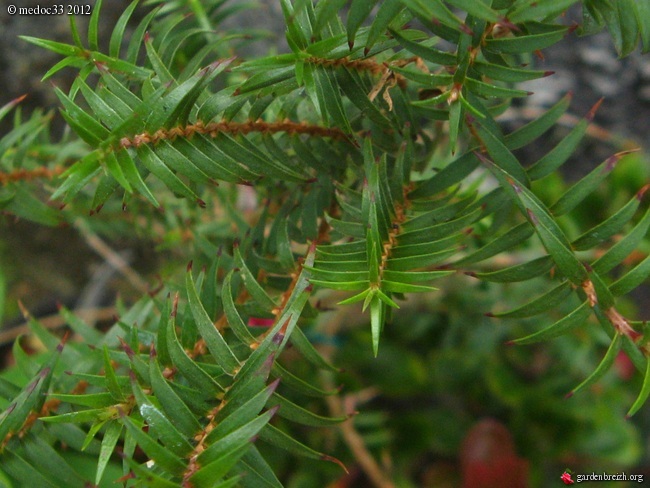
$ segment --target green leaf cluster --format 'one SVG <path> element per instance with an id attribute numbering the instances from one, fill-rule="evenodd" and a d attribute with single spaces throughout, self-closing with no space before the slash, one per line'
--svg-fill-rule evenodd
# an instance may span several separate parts
<path id="1" fill-rule="evenodd" d="M 334 297 L 341 308 L 359 301 L 369 316 L 373 354 L 378 355 L 381 335 L 398 308 L 415 292 L 435 294 L 452 274 L 485 283 L 542 284 L 537 295 L 515 309 L 491 311 L 490 316 L 517 319 L 538 317 L 543 326 L 513 343 L 533 343 L 599 324 L 611 340 L 600 364 L 572 393 L 596 382 L 611 366 L 622 349 L 644 375 L 644 387 L 628 413 L 635 414 L 650 394 L 650 349 L 644 324 L 623 315 L 620 300 L 648 280 L 650 211 L 643 200 L 648 184 L 599 222 L 572 221 L 627 153 L 616 153 L 549 202 L 542 188 L 572 156 L 595 114 L 595 106 L 548 152 L 532 164 L 521 163 L 516 152 L 545 135 L 569 109 L 570 95 L 522 127 L 508 133 L 499 118 L 517 98 L 530 95 L 516 84 L 553 74 L 529 66 L 534 53 L 559 42 L 572 30 L 560 16 L 575 3 L 582 3 L 587 34 L 606 24 L 621 55 L 629 54 L 640 43 L 647 50 L 650 19 L 640 2 L 492 0 L 416 0 L 352 1 L 344 14 L 342 0 L 281 0 L 289 52 L 245 60 L 235 55 L 241 43 L 264 38 L 264 33 L 218 30 L 222 21 L 243 7 L 233 2 L 169 2 L 145 13 L 126 41 L 127 28 L 138 5 L 136 0 L 121 14 L 104 52 L 98 38 L 101 2 L 96 5 L 84 40 L 71 16 L 72 44 L 33 38 L 23 39 L 64 56 L 44 77 L 66 68 L 79 71 L 69 91 L 54 88 L 71 133 L 52 143 L 42 113 L 23 121 L 16 111 L 13 130 L 0 140 L 0 209 L 48 226 L 81 218 L 104 222 L 107 235 L 120 208 L 140 212 L 151 234 L 161 227 L 169 234 L 188 225 L 196 261 L 206 265 L 196 278 L 189 267 L 182 282 L 136 301 L 105 333 L 89 327 L 64 310 L 71 331 L 84 341 L 62 344 L 33 319 L 29 324 L 48 350 L 35 365 L 16 341 L 17 379 L 2 380 L 0 430 L 2 472 L 13 479 L 38 479 L 45 486 L 108 485 L 115 473 L 129 486 L 283 486 L 255 440 L 313 459 L 330 458 L 276 426 L 275 417 L 318 429 L 341 421 L 300 405 L 301 398 L 329 395 L 278 361 L 288 343 L 313 370 L 336 371 L 314 346 L 308 327 L 323 318 L 319 300 Z M 61 212 L 39 199 L 42 191 L 70 206 Z M 61 174 L 54 184 L 35 189 L 31 179 Z M 258 202 L 254 209 L 242 210 L 245 196 Z M 16 100 L 0 110 L 0 118 L 13 110 Z M 80 459 L 95 463 L 89 475 Z M 56 454 L 63 445 L 75 454 Z"/>

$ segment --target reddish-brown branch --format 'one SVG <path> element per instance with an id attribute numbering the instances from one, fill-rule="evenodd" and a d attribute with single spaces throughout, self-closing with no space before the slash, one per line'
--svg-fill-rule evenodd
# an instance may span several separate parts
<path id="1" fill-rule="evenodd" d="M 613 306 L 603 311 L 604 314 L 608 320 L 618 333 L 628 337 L 633 343 L 643 336 L 632 327 L 627 319 Z M 588 279 L 582 283 L 581 287 L 587 296 L 589 303 L 592 308 L 598 305 L 598 297 L 593 282 Z"/>
<path id="2" fill-rule="evenodd" d="M 61 166 L 55 166 L 54 168 L 40 167 L 32 170 L 22 169 L 18 169 L 8 172 L 0 172 L 0 184 L 4 186 L 10 183 L 15 183 L 21 181 L 31 181 L 37 179 L 45 179 L 50 180 L 61 174 L 65 168 Z"/>
<path id="3" fill-rule="evenodd" d="M 383 250 L 381 258 L 381 262 L 379 267 L 380 275 L 380 280 L 383 276 L 383 271 L 387 268 L 389 259 L 393 248 L 397 243 L 397 236 L 399 235 L 401 228 L 401 224 L 405 222 L 407 217 L 405 211 L 405 207 L 396 202 L 395 209 L 396 216 L 392 228 L 389 232 L 388 237 L 388 241 L 383 244 Z"/>
<path id="4" fill-rule="evenodd" d="M 382 73 L 386 70 L 387 66 L 384 64 L 370 59 L 350 60 L 349 58 L 345 57 L 337 59 L 326 59 L 311 56 L 305 60 L 307 63 L 327 67 L 344 67 L 358 71 L 365 71 L 375 75 Z"/>
<path id="5" fill-rule="evenodd" d="M 206 448 L 205 443 L 208 436 L 217 425 L 216 420 L 216 416 L 224 405 L 226 403 L 222 400 L 217 406 L 208 413 L 206 417 L 208 422 L 204 429 L 194 437 L 196 444 L 192 452 L 189 457 L 189 463 L 183 474 L 182 488 L 190 488 L 193 486 L 190 479 L 201 467 L 198 461 L 198 457 Z"/>
<path id="6" fill-rule="evenodd" d="M 371 59 L 366 59 L 352 60 L 346 57 L 337 59 L 325 59 L 311 56 L 305 60 L 308 63 L 321 66 L 333 68 L 342 67 L 361 72 L 368 72 L 374 75 L 384 75 L 389 71 L 394 78 L 396 83 L 402 88 L 406 87 L 407 82 L 405 78 L 399 74 L 392 72 L 392 67 L 402 67 L 412 63 L 416 63 L 420 67 L 424 66 L 422 59 L 416 56 L 406 59 L 399 60 L 388 63 L 380 63 Z"/>
<path id="7" fill-rule="evenodd" d="M 265 134 L 286 133 L 290 135 L 306 135 L 314 137 L 327 137 L 340 140 L 350 140 L 350 136 L 337 127 L 325 127 L 286 119 L 278 122 L 268 122 L 261 120 L 241 122 L 227 121 L 205 123 L 201 121 L 184 126 L 180 126 L 169 129 L 160 129 L 152 134 L 146 132 L 127 137 L 121 138 L 116 149 L 138 147 L 144 144 L 156 144 L 163 140 L 173 140 L 178 137 L 190 138 L 195 134 L 202 134 L 213 138 L 222 133 L 233 135 L 246 135 L 253 132 Z M 406 79 L 398 73 L 393 72 L 391 68 L 405 66 L 414 62 L 420 68 L 424 66 L 420 58 L 414 57 L 389 63 L 378 63 L 373 60 L 351 60 L 347 58 L 333 59 L 325 59 L 310 57 L 305 62 L 317 65 L 336 68 L 341 66 L 360 71 L 367 71 L 374 75 L 382 74 L 387 80 L 392 80 L 390 85 L 385 80 L 380 87 L 398 85 L 403 89 L 406 85 Z"/>
<path id="8" fill-rule="evenodd" d="M 188 465 L 183 475 L 183 480 L 182 484 L 183 488 L 192 488 L 191 478 L 201 467 L 198 459 L 201 453 L 208 447 L 205 445 L 207 438 L 217 425 L 216 417 L 225 404 L 223 399 L 219 404 L 209 412 L 206 416 L 208 422 L 204 428 L 194 436 L 196 444 L 188 458 L 189 460 Z M 297 268 L 295 272 L 291 274 L 292 280 L 286 290 L 281 297 L 281 304 L 272 310 L 273 315 L 279 316 L 286 305 L 298 281 L 302 267 L 302 259 L 297 262 Z M 199 339 L 195 345 L 194 349 L 190 354 L 194 356 L 205 351 L 205 345 L 203 339 Z M 257 342 L 249 345 L 254 350 L 263 340 L 266 334 L 259 336 Z M 228 322 L 224 313 L 215 326 L 219 327 L 220 322 L 224 325 Z M 248 296 L 248 293 L 244 290 L 239 296 L 237 302 Z M 291 320 L 287 318 L 283 331 L 289 322 Z"/>
<path id="9" fill-rule="evenodd" d="M 176 127 L 169 129 L 161 129 L 152 134 L 146 133 L 137 134 L 133 136 L 120 139 L 118 149 L 141 146 L 143 144 L 156 144 L 163 140 L 173 140 L 178 137 L 190 138 L 195 134 L 201 134 L 214 138 L 223 133 L 233 135 L 246 135 L 253 132 L 265 134 L 286 133 L 290 135 L 299 135 L 303 134 L 316 137 L 326 137 L 346 140 L 350 137 L 338 128 L 332 128 L 308 124 L 304 122 L 297 123 L 286 119 L 279 122 L 266 122 L 261 120 L 242 122 L 224 121 L 205 124 L 201 121 L 182 127 Z"/>

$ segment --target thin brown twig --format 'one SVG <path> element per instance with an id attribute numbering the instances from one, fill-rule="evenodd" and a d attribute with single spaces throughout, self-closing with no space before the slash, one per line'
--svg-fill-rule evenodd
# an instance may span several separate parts
<path id="1" fill-rule="evenodd" d="M 358 433 L 354 425 L 354 418 L 352 417 L 339 424 L 339 428 L 345 441 L 359 465 L 376 488 L 394 488 L 395 486 L 389 476 L 374 458 L 367 448 L 362 436 Z M 357 405 L 373 398 L 379 394 L 378 390 L 373 388 L 369 388 L 356 393 L 341 398 L 334 395 L 326 397 L 326 401 L 331 415 L 337 417 L 350 414 L 355 411 Z M 330 377 L 323 381 L 327 389 L 332 391 L 335 387 Z"/>
<path id="2" fill-rule="evenodd" d="M 117 309 L 113 306 L 106 307 L 75 310 L 75 314 L 84 321 L 86 316 L 90 316 L 99 321 L 111 320 L 117 314 Z M 20 336 L 31 332 L 27 321 L 14 327 L 0 331 L 0 345 L 4 345 L 12 342 Z M 68 322 L 60 314 L 56 313 L 38 319 L 39 323 L 45 328 L 49 330 L 53 330 L 63 327 Z"/>
<path id="3" fill-rule="evenodd" d="M 134 270 L 120 254 L 115 251 L 104 241 L 96 234 L 81 220 L 76 220 L 74 225 L 82 235 L 89 246 L 124 276 L 131 285 L 137 290 L 143 293 L 148 293 L 149 289 L 147 282 Z"/>
<path id="4" fill-rule="evenodd" d="M 394 488 L 395 486 L 386 470 L 375 459 L 367 448 L 362 436 L 358 433 L 354 425 L 354 418 L 352 417 L 338 425 L 343 438 L 359 465 L 368 478 L 376 488 Z M 356 406 L 370 400 L 378 395 L 379 391 L 373 388 L 369 388 L 341 397 L 335 395 L 327 396 L 326 401 L 331 416 L 338 417 L 351 414 L 356 410 Z M 360 318 L 362 314 L 354 314 L 350 315 L 349 310 L 343 311 L 339 310 L 327 323 L 325 333 L 332 336 L 336 335 L 345 321 L 349 326 L 349 319 L 355 316 Z M 330 391 L 335 390 L 336 386 L 333 381 L 331 373 L 323 372 L 321 377 L 324 389 Z M 324 348 L 320 351 L 325 359 L 331 359 L 333 348 Z M 335 299 L 338 295 L 334 293 L 328 298 Z"/>

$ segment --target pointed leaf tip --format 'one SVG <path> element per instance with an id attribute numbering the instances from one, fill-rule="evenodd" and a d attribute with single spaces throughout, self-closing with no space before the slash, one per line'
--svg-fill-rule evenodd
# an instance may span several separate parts
<path id="1" fill-rule="evenodd" d="M 650 183 L 644 186 L 637 192 L 636 196 L 637 200 L 642 201 L 644 195 L 649 188 L 650 190 Z"/>
<path id="2" fill-rule="evenodd" d="M 627 155 L 633 153 L 640 151 L 640 147 L 628 150 L 619 152 L 609 157 L 605 162 L 605 171 L 612 171 L 620 159 L 621 159 Z"/>
<path id="3" fill-rule="evenodd" d="M 279 384 L 280 382 L 280 378 L 277 378 L 277 379 L 270 383 L 268 386 L 269 391 L 274 392 Z"/>
<path id="4" fill-rule="evenodd" d="M 341 461 L 334 457 L 324 454 L 322 455 L 321 456 L 321 460 L 332 462 L 338 465 L 344 470 L 346 474 L 349 474 L 349 472 L 345 465 Z"/>
<path id="5" fill-rule="evenodd" d="M 130 359 L 134 357 L 135 353 L 128 343 L 121 337 L 117 337 L 121 345 L 122 349 Z M 153 343 L 152 346 L 153 348 Z"/>
<path id="6" fill-rule="evenodd" d="M 14 107 L 23 101 L 27 96 L 27 94 L 24 94 L 20 96 L 16 98 L 15 98 L 8 103 L 9 106 Z"/>
<path id="7" fill-rule="evenodd" d="M 627 413 L 626 419 L 628 419 L 639 411 L 640 408 L 645 404 L 647 400 L 650 395 L 650 358 L 646 358 L 646 369 L 640 393 Z"/>
<path id="8" fill-rule="evenodd" d="M 192 270 L 193 266 L 193 260 L 190 260 L 188 264 L 187 263 L 186 271 L 189 272 Z"/>
<path id="9" fill-rule="evenodd" d="M 31 315 L 27 308 L 24 305 L 21 300 L 17 300 L 18 305 L 22 315 L 25 320 L 29 320 L 31 319 Z"/>
<path id="10" fill-rule="evenodd" d="M 564 399 L 568 399 L 572 397 L 574 395 L 574 391 L 571 391 L 567 393 L 564 397 Z"/>
<path id="11" fill-rule="evenodd" d="M 605 164 L 604 171 L 608 172 L 612 171 L 621 157 L 620 156 L 615 154 L 615 155 L 610 156 L 605 162 Z"/>
<path id="12" fill-rule="evenodd" d="M 604 100 L 604 97 L 599 100 L 594 105 L 585 116 L 585 119 L 589 122 L 593 121 L 594 118 L 597 111 Z"/>
<path id="13" fill-rule="evenodd" d="M 63 349 L 68 340 L 70 335 L 70 331 L 68 329 L 64 335 L 60 342 L 59 343 L 56 348 L 57 352 L 61 353 Z"/>

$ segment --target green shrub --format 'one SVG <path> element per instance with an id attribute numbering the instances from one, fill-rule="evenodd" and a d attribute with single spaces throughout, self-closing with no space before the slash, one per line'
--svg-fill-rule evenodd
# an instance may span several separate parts
<path id="1" fill-rule="evenodd" d="M 125 37 L 137 0 L 121 14 L 106 49 L 100 46 L 101 1 L 96 2 L 84 39 L 71 16 L 72 45 L 32 37 L 23 39 L 64 56 L 43 78 L 67 68 L 79 71 L 69 93 L 55 88 L 68 129 L 59 140 L 49 136 L 50 114 L 34 113 L 0 140 L 0 208 L 5 212 L 49 227 L 67 223 L 105 237 L 132 235 L 157 242 L 165 275 L 164 286 L 134 300 L 117 303 L 119 318 L 102 330 L 61 309 L 70 332 L 62 338 L 28 316 L 29 327 L 45 350 L 29 356 L 17 340 L 12 351 L 16 364 L 0 376 L 0 482 L 8 486 L 113 486 L 118 480 L 126 486 L 319 486 L 343 476 L 343 463 L 352 470 L 349 478 L 389 486 L 389 469 L 374 458 L 390 457 L 396 483 L 406 486 L 433 483 L 441 466 L 426 458 L 453 458 L 474 418 L 487 414 L 508 420 L 523 455 L 535 461 L 530 478 L 539 483 L 555 468 L 536 456 L 559 460 L 569 447 L 627 467 L 639 457 L 639 438 L 618 408 L 625 401 L 629 417 L 638 411 L 650 393 L 650 352 L 644 322 L 630 318 L 635 308 L 626 296 L 647 281 L 650 269 L 644 159 L 634 156 L 611 187 L 603 183 L 628 151 L 616 153 L 571 186 L 564 184 L 558 170 L 573 154 L 594 116 L 596 106 L 538 161 L 521 163 L 514 153 L 544 135 L 569 109 L 569 96 L 518 129 L 507 133 L 499 118 L 515 98 L 529 96 L 516 84 L 553 74 L 532 68 L 538 51 L 562 41 L 572 29 L 559 16 L 572 5 L 582 3 L 584 35 L 608 27 L 620 56 L 650 48 L 650 8 L 642 1 L 472 0 L 282 1 L 289 52 L 250 59 L 236 56 L 244 45 L 265 38 L 264 32 L 220 29 L 218 24 L 247 5 L 221 0 L 198 2 L 168 1 L 148 11 Z M 619 378 L 607 373 L 623 350 L 644 377 L 635 401 Z M 502 343 L 530 344 L 561 337 L 544 348 L 508 348 Z M 560 392 L 587 390 L 562 405 Z M 361 414 L 343 424 L 341 439 L 334 429 L 359 407 Z M 0 313 L 4 299 L 4 274 L 0 271 Z M 17 99 L 0 110 L 3 118 L 19 103 Z"/>

